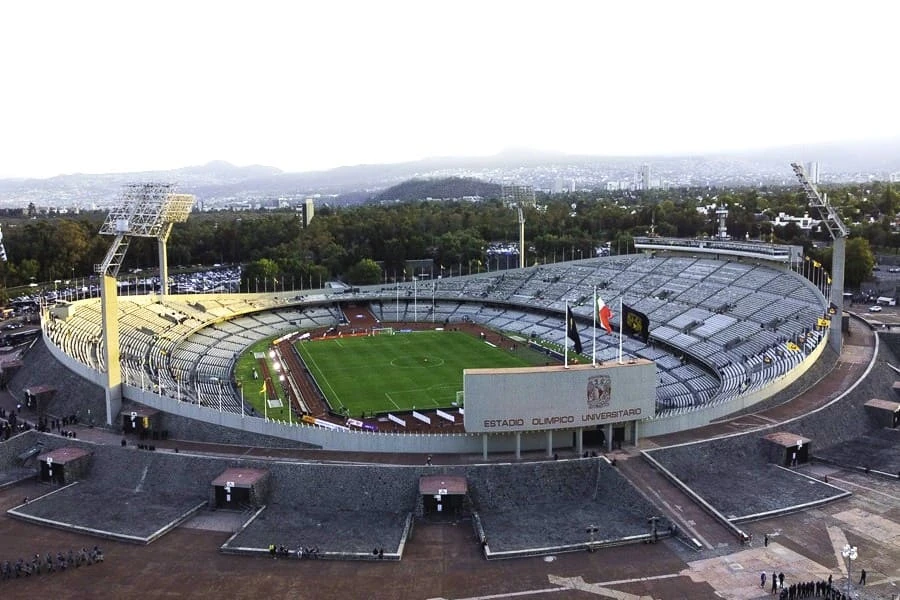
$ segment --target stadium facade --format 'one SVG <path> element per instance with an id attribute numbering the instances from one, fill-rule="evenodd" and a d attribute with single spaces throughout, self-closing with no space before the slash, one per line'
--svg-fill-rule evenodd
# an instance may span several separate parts
<path id="1" fill-rule="evenodd" d="M 159 412 L 163 428 L 174 429 L 178 422 L 301 443 L 329 450 L 377 452 L 440 453 L 515 452 L 580 446 L 585 433 L 603 428 L 605 443 L 611 447 L 615 439 L 636 442 L 639 435 L 655 435 L 697 427 L 766 399 L 796 381 L 825 352 L 829 323 L 827 291 L 791 267 L 801 260 L 796 247 L 719 242 L 648 248 L 641 254 L 598 258 L 418 283 L 364 287 L 351 294 L 320 290 L 290 293 L 120 297 L 118 302 L 119 350 L 123 399 Z M 477 323 L 540 346 L 566 345 L 565 308 L 571 306 L 582 335 L 599 368 L 582 365 L 568 371 L 579 380 L 579 398 L 586 398 L 588 384 L 583 373 L 601 372 L 623 361 L 655 367 L 655 378 L 633 400 L 642 408 L 586 424 L 556 421 L 544 413 L 521 417 L 522 427 L 484 427 L 494 416 L 465 415 L 466 434 L 401 434 L 326 428 L 295 422 L 275 422 L 249 414 L 232 382 L 235 358 L 256 339 L 340 324 L 342 304 L 367 305 L 381 324 L 416 322 L 436 327 L 455 322 Z M 105 373 L 101 310 L 98 299 L 85 299 L 44 312 L 42 333 L 49 352 L 71 371 L 103 388 Z M 624 303 L 648 315 L 652 326 L 647 342 L 592 327 L 595 292 L 613 309 L 613 327 L 618 330 L 618 307 Z M 507 374 L 479 374 L 481 395 L 501 384 Z M 122 416 L 93 404 L 93 410 L 112 426 Z M 540 386 L 516 391 L 517 397 L 547 397 Z M 66 390 L 58 390 L 58 401 L 65 402 Z"/>

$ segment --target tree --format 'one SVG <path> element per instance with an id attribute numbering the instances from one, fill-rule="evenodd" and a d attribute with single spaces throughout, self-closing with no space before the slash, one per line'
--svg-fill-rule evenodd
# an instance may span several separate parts
<path id="1" fill-rule="evenodd" d="M 891 184 L 886 185 L 882 195 L 877 204 L 877 206 L 881 214 L 892 219 L 897 212 L 898 194 L 893 190 Z"/>
<path id="2" fill-rule="evenodd" d="M 875 256 L 867 239 L 860 237 L 846 239 L 845 245 L 844 288 L 858 288 L 862 282 L 871 278 L 873 268 L 875 264 Z M 833 258 L 831 246 L 823 251 L 823 260 L 826 265 L 832 265 Z"/>
<path id="3" fill-rule="evenodd" d="M 40 264 L 36 259 L 28 258 L 21 261 L 18 267 L 18 272 L 22 281 L 29 281 L 33 279 L 36 279 L 40 270 Z"/>
<path id="4" fill-rule="evenodd" d="M 361 260 L 350 268 L 347 272 L 346 276 L 348 281 L 354 284 L 361 285 L 376 284 L 380 282 L 382 273 L 381 268 L 374 260 L 366 258 Z"/>
<path id="5" fill-rule="evenodd" d="M 246 289 L 255 292 L 260 290 L 273 289 L 275 288 L 274 280 L 279 274 L 280 269 L 277 263 L 270 259 L 264 258 L 247 264 L 243 271 L 242 289 L 246 284 Z"/>
<path id="6" fill-rule="evenodd" d="M 80 224 L 70 220 L 64 220 L 57 223 L 56 232 L 55 249 L 51 266 L 54 276 L 67 278 L 77 265 L 83 261 L 90 247 L 90 242 L 86 230 Z"/>

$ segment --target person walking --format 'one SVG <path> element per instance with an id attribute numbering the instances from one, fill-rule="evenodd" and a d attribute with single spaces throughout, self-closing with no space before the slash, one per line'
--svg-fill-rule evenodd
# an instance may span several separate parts
<path id="1" fill-rule="evenodd" d="M 766 579 L 766 572 L 762 572 L 760 575 L 760 587 L 764 589 L 765 589 Z"/>
<path id="2" fill-rule="evenodd" d="M 862 569 L 860 574 L 859 585 L 865 586 L 866 582 L 866 576 L 867 574 L 865 569 Z"/>
<path id="3" fill-rule="evenodd" d="M 773 572 L 771 580 L 771 592 L 773 595 L 777 592 L 778 582 L 777 575 Z"/>
<path id="4" fill-rule="evenodd" d="M 783 588 L 784 575 L 783 572 L 779 572 L 778 577 L 779 583 L 779 587 L 782 588 Z"/>

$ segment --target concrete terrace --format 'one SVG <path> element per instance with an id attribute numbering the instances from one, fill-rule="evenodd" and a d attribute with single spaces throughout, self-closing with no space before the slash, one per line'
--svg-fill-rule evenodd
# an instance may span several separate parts
<path id="1" fill-rule="evenodd" d="M 745 529 L 755 537 L 752 544 L 740 547 L 733 538 L 699 554 L 686 554 L 681 545 L 639 546 L 636 554 L 625 548 L 598 552 L 596 565 L 583 553 L 557 557 L 554 567 L 527 559 L 493 566 L 454 551 L 455 564 L 469 575 L 461 580 L 456 570 L 436 565 L 434 552 L 447 544 L 471 545 L 471 528 L 465 540 L 449 530 L 422 526 L 403 562 L 410 561 L 425 580 L 441 581 L 442 591 L 431 589 L 420 580 L 413 589 L 397 581 L 394 571 L 372 597 L 463 597 L 490 590 L 522 593 L 545 588 L 552 597 L 593 597 L 586 590 L 607 590 L 617 598 L 626 593 L 662 598 L 762 598 L 758 585 L 758 571 L 784 571 L 790 582 L 827 577 L 831 572 L 842 589 L 846 578 L 838 550 L 847 541 L 861 547 L 859 563 L 853 565 L 855 575 L 861 566 L 870 571 L 870 586 L 858 593 L 861 598 L 886 598 L 899 573 L 900 549 L 885 534 L 896 529 L 897 480 L 865 474 L 860 468 L 847 470 L 817 462 L 794 469 L 822 484 L 827 475 L 833 485 L 854 492 L 851 499 L 746 524 Z M 870 448 L 880 457 L 887 447 L 883 465 L 892 465 L 891 446 L 857 411 L 870 397 L 888 397 L 896 373 L 887 365 L 897 365 L 897 358 L 883 346 L 875 361 L 875 333 L 854 321 L 853 333 L 832 368 L 816 374 L 812 381 L 800 382 L 792 397 L 777 398 L 759 408 L 694 431 L 642 440 L 641 449 L 661 451 L 664 446 L 720 437 L 710 444 L 695 444 L 697 463 L 707 462 L 734 444 L 736 464 L 756 469 L 760 458 L 751 451 L 759 438 L 779 428 L 802 433 L 813 440 L 813 457 L 839 451 L 839 444 L 853 444 L 856 437 L 874 439 Z M 174 446 L 195 454 L 224 456 L 249 455 L 265 460 L 278 457 L 291 460 L 410 463 L 410 456 L 341 455 L 310 450 L 194 442 L 172 439 L 158 443 L 158 452 L 173 452 Z M 352 580 L 354 575 L 377 578 L 376 572 L 350 564 L 350 569 L 331 568 L 326 579 L 309 570 L 303 572 L 305 581 L 316 581 L 318 597 L 330 597 L 325 590 L 353 594 L 336 580 Z M 658 509 L 678 520 L 686 507 L 658 487 L 645 494 Z M 173 533 L 154 543 L 154 555 L 185 556 L 184 536 Z M 189 578 L 179 577 L 177 562 L 169 562 L 168 572 L 159 576 L 159 590 L 190 589 Z M 116 446 L 121 438 L 102 429 L 74 426 L 78 437 Z M 480 456 L 434 456 L 435 468 L 451 464 L 466 465 L 480 460 Z M 638 452 L 615 452 L 622 473 L 632 475 L 626 465 L 642 465 Z M 724 468 L 715 474 L 722 484 L 705 493 L 711 498 L 727 489 L 730 472 Z M 293 591 L 299 597 L 310 597 L 286 582 L 296 579 L 296 566 L 284 581 L 269 590 Z M 4 521 L 4 548 L 16 548 L 16 527 Z M 40 584 L 59 598 L 73 597 L 51 579 Z M 216 565 L 222 560 L 194 545 L 190 555 L 204 557 L 205 564 Z M 263 567 L 271 586 L 278 579 L 276 562 Z M 714 539 L 699 518 L 696 522 L 702 536 Z M 500 586 L 499 579 L 514 572 L 514 582 Z M 423 556 L 419 544 L 438 544 Z M 771 536 L 768 547 L 759 543 L 765 532 Z M 37 530 L 28 539 L 50 538 Z M 672 563 L 673 555 L 682 557 L 682 568 Z M 877 493 L 874 503 L 864 501 L 867 494 Z M 241 581 L 232 582 L 233 589 L 244 589 Z M 137 552 L 118 553 L 123 560 Z M 494 461 L 508 461 L 510 457 L 494 456 Z M 5 407 L 15 399 L 2 396 Z M 524 462 L 544 458 L 526 455 Z M 823 447 L 822 438 L 836 442 Z M 760 489 L 743 490 L 744 497 Z M 17 489 L 33 489 L 24 482 Z M 673 459 L 671 464 L 677 467 L 682 459 Z M 130 447 L 124 452 L 142 453 Z M 727 437 L 738 432 L 750 435 Z"/>

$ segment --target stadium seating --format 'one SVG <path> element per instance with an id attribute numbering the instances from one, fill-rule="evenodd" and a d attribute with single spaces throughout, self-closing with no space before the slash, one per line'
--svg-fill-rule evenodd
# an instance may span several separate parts
<path id="1" fill-rule="evenodd" d="M 626 255 L 473 275 L 425 282 L 366 288 L 355 299 L 369 302 L 372 313 L 383 323 L 418 321 L 438 324 L 469 321 L 507 332 L 560 344 L 566 343 L 562 315 L 569 305 L 578 320 L 585 349 L 596 349 L 598 361 L 617 360 L 620 339 L 601 330 L 593 338 L 593 300 L 595 287 L 613 313 L 613 327 L 618 331 L 621 301 L 646 314 L 652 326 L 649 344 L 627 337 L 622 344 L 625 355 L 647 358 L 658 364 L 657 417 L 723 402 L 760 389 L 797 366 L 826 337 L 816 329 L 816 320 L 825 312 L 824 298 L 800 275 L 774 267 L 749 262 L 723 261 L 705 257 Z M 293 330 L 326 327 L 339 323 L 344 316 L 334 302 L 342 298 L 323 295 L 292 299 L 233 294 L 194 296 L 131 296 L 119 298 L 120 356 L 127 383 L 143 381 L 172 397 L 181 386 L 180 399 L 212 406 L 238 411 L 242 409 L 235 390 L 228 384 L 223 398 L 219 382 L 230 382 L 234 358 L 256 340 Z M 49 339 L 70 356 L 93 369 L 103 368 L 99 299 L 77 300 L 74 315 L 65 320 L 52 319 L 45 324 Z M 787 351 L 787 342 L 796 343 L 800 350 Z"/>

